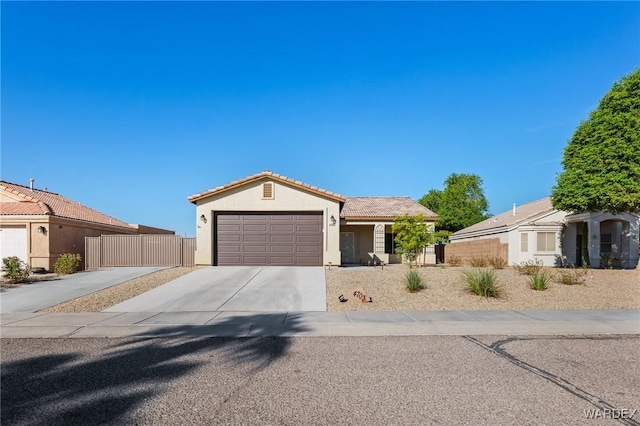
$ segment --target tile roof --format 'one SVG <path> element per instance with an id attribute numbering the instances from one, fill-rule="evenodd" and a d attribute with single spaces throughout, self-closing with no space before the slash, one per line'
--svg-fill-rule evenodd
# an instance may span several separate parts
<path id="1" fill-rule="evenodd" d="M 537 225 L 542 224 L 542 222 L 536 222 L 535 219 L 543 215 L 554 211 L 550 197 L 524 204 L 516 207 L 515 216 L 512 209 L 510 210 L 468 227 L 454 233 L 453 236 L 463 235 L 467 234 L 492 230 L 497 230 L 506 229 L 516 225 L 528 224 Z"/>
<path id="2" fill-rule="evenodd" d="M 429 218 L 438 218 L 437 214 L 417 202 L 409 197 L 347 197 L 340 214 L 340 218 L 393 218 L 401 215 L 408 214 L 414 216 L 420 213 Z"/>
<path id="3" fill-rule="evenodd" d="M 345 197 L 336 193 L 319 188 L 272 172 L 266 169 L 265 171 L 228 183 L 188 197 L 188 200 L 193 203 L 199 200 L 215 194 L 221 193 L 234 188 L 256 181 L 263 179 L 269 179 L 292 185 L 301 189 L 316 193 L 340 201 L 344 201 Z"/>
<path id="4" fill-rule="evenodd" d="M 0 203 L 0 215 L 49 215 L 74 219 L 96 223 L 131 228 L 128 224 L 124 222 L 90 208 L 78 203 L 58 194 L 36 189 L 32 190 L 28 187 L 4 181 L 0 181 L 0 190 L 4 191 L 22 200 L 18 202 L 4 202 Z"/>

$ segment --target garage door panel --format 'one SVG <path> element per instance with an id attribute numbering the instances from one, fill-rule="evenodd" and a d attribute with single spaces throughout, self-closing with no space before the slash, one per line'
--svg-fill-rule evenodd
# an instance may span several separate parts
<path id="1" fill-rule="evenodd" d="M 245 253 L 266 253 L 269 251 L 267 246 L 265 245 L 261 245 L 245 244 L 242 248 Z"/>
<path id="2" fill-rule="evenodd" d="M 28 262 L 27 249 L 27 231 L 25 226 L 4 226 L 0 228 L 0 259 L 6 257 L 15 256 L 24 262 Z"/>
<path id="3" fill-rule="evenodd" d="M 295 229 L 293 224 L 271 224 L 269 228 L 270 232 L 283 233 L 292 233 L 296 230 Z"/>
<path id="4" fill-rule="evenodd" d="M 295 241 L 295 235 L 292 234 L 288 235 L 275 235 L 271 234 L 273 235 L 269 235 L 269 241 L 274 244 L 280 243 L 293 244 Z"/>
<path id="5" fill-rule="evenodd" d="M 267 260 L 267 256 L 245 255 L 241 258 L 242 263 L 238 263 L 236 264 L 255 265 L 268 265 Z"/>
<path id="6" fill-rule="evenodd" d="M 284 222 L 289 223 L 293 221 L 294 221 L 297 216 L 295 215 L 280 214 L 276 215 L 272 215 L 270 219 L 272 223 Z"/>
<path id="7" fill-rule="evenodd" d="M 284 253 L 294 253 L 294 247 L 290 245 L 283 245 L 281 246 L 275 245 L 270 247 L 270 251 L 273 253 L 279 253 L 277 254 Z"/>
<path id="8" fill-rule="evenodd" d="M 317 266 L 322 264 L 323 235 L 322 230 L 322 213 L 301 214 L 281 213 L 257 214 L 245 213 L 229 215 L 222 213 L 216 215 L 216 265 L 302 265 Z"/>
<path id="9" fill-rule="evenodd" d="M 242 241 L 247 242 L 254 242 L 266 243 L 267 241 L 267 235 L 265 234 L 245 234 L 243 235 L 237 235 L 238 239 L 242 239 Z"/>
<path id="10" fill-rule="evenodd" d="M 295 261 L 296 261 L 295 257 L 293 256 L 270 256 L 269 263 L 269 265 L 291 266 L 292 266 L 296 265 Z"/>
<path id="11" fill-rule="evenodd" d="M 267 228 L 267 224 L 243 224 L 242 228 L 244 232 L 266 232 Z"/>
<path id="12" fill-rule="evenodd" d="M 242 235 L 238 233 L 229 234 L 227 233 L 220 233 L 218 237 L 221 240 L 227 242 L 238 242 L 242 241 Z"/>

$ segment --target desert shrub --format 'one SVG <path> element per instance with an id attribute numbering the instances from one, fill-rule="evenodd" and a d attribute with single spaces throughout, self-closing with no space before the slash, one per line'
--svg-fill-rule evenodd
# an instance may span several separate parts
<path id="1" fill-rule="evenodd" d="M 547 289 L 551 280 L 551 275 L 544 271 L 539 271 L 529 276 L 530 282 L 530 287 L 534 290 L 538 291 L 542 291 Z"/>
<path id="2" fill-rule="evenodd" d="M 485 297 L 499 297 L 502 293 L 502 288 L 498 282 L 497 276 L 494 270 L 484 269 L 476 269 L 464 271 L 463 272 L 464 281 L 469 291 L 477 295 Z"/>
<path id="3" fill-rule="evenodd" d="M 503 269 L 507 266 L 507 262 L 504 258 L 497 256 L 491 256 L 487 258 L 487 261 L 490 266 L 495 269 Z"/>
<path id="4" fill-rule="evenodd" d="M 618 263 L 620 259 L 610 253 L 603 253 L 600 255 L 601 261 L 600 267 L 606 269 L 613 269 Z"/>
<path id="5" fill-rule="evenodd" d="M 447 263 L 452 266 L 461 266 L 463 262 L 461 257 L 454 255 L 450 255 L 452 256 L 447 256 Z"/>
<path id="6" fill-rule="evenodd" d="M 420 274 L 417 270 L 409 269 L 405 274 L 403 279 L 406 287 L 409 292 L 416 292 L 421 290 L 425 288 L 422 276 Z"/>
<path id="7" fill-rule="evenodd" d="M 65 253 L 59 257 L 56 261 L 54 265 L 54 272 L 61 275 L 72 274 L 78 270 L 81 259 L 80 254 Z"/>
<path id="8" fill-rule="evenodd" d="M 472 257 L 469 262 L 471 266 L 479 268 L 483 268 L 488 266 L 488 260 L 486 257 L 482 256 L 483 257 Z"/>
<path id="9" fill-rule="evenodd" d="M 10 256 L 2 259 L 2 267 L 3 277 L 10 282 L 17 283 L 23 282 L 27 281 L 32 269 L 29 265 L 22 261 L 16 256 Z"/>
<path id="10" fill-rule="evenodd" d="M 587 273 L 587 269 L 573 268 L 569 268 L 565 269 L 560 269 L 557 273 L 555 279 L 556 282 L 566 285 L 581 285 L 585 283 L 585 277 Z"/>
<path id="11" fill-rule="evenodd" d="M 543 266 L 542 261 L 536 260 L 530 260 L 526 262 L 522 262 L 518 265 L 514 265 L 514 269 L 515 268 L 519 274 L 531 276 L 540 272 Z"/>

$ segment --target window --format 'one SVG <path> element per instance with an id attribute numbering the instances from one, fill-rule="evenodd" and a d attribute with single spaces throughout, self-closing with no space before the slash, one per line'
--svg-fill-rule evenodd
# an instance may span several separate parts
<path id="1" fill-rule="evenodd" d="M 395 241 L 396 234 L 390 233 L 385 233 L 385 253 L 392 254 L 396 253 L 396 247 L 397 245 Z"/>
<path id="2" fill-rule="evenodd" d="M 265 199 L 274 199 L 274 192 L 273 183 L 269 182 L 270 183 L 264 183 L 263 186 L 263 194 L 262 198 Z"/>
<path id="3" fill-rule="evenodd" d="M 528 252 L 528 233 L 525 232 L 520 234 L 520 251 L 523 252 Z"/>
<path id="4" fill-rule="evenodd" d="M 537 251 L 542 252 L 554 252 L 556 249 L 556 232 L 537 232 Z"/>
<path id="5" fill-rule="evenodd" d="M 612 234 L 601 234 L 600 239 L 600 252 L 603 253 L 612 253 Z"/>

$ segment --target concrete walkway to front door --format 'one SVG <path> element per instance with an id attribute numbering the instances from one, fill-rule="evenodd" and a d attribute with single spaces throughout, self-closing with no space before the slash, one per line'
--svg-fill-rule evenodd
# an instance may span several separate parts
<path id="1" fill-rule="evenodd" d="M 268 312 L 312 311 L 326 311 L 326 289 L 324 267 L 246 266 L 219 266 L 202 268 L 150 291 L 107 309 L 103 312 L 158 312 L 235 311 Z"/>

